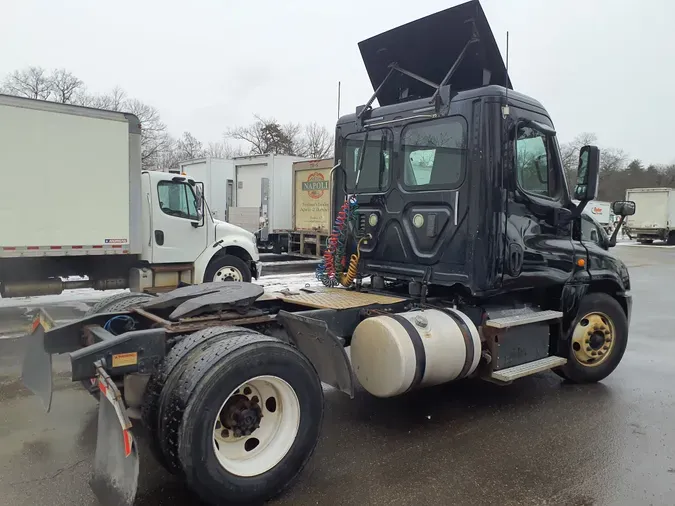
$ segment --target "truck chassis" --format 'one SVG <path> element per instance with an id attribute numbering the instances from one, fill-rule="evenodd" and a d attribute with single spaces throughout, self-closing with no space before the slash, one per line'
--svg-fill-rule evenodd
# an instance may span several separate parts
<path id="1" fill-rule="evenodd" d="M 184 477 L 190 487 L 207 503 L 261 501 L 277 495 L 294 480 L 309 459 L 318 440 L 323 413 L 322 381 L 354 398 L 356 375 L 368 390 L 384 397 L 396 394 L 377 391 L 382 378 L 401 369 L 397 364 L 372 367 L 379 384 L 371 384 L 361 369 L 369 365 L 355 362 L 357 328 L 365 322 L 397 320 L 409 333 L 417 366 L 427 346 L 426 374 L 434 374 L 429 342 L 433 341 L 434 319 L 446 315 L 467 331 L 457 342 L 468 341 L 456 377 L 474 377 L 505 385 L 518 378 L 551 369 L 568 378 L 582 382 L 588 379 L 565 371 L 576 342 L 589 341 L 585 332 L 563 332 L 563 313 L 554 309 L 520 305 L 512 307 L 458 307 L 438 298 L 421 301 L 389 291 L 310 288 L 270 295 L 256 284 L 232 282 L 219 282 L 183 287 L 146 301 L 130 294 L 127 310 L 92 314 L 80 320 L 56 328 L 43 309 L 35 319 L 23 366 L 23 381 L 50 409 L 52 401 L 51 355 L 69 353 L 73 380 L 84 382 L 99 399 L 99 419 L 92 489 L 103 505 L 132 505 L 138 485 L 139 454 L 132 420 L 143 420 L 154 455 L 167 470 Z M 628 313 L 611 316 L 618 359 L 626 346 Z M 606 345 L 602 316 L 590 321 L 591 329 L 601 329 L 600 351 Z M 427 376 L 417 368 L 409 390 L 425 386 Z M 422 348 L 417 348 L 413 336 L 420 336 Z M 352 344 L 352 360 L 344 348 Z"/>

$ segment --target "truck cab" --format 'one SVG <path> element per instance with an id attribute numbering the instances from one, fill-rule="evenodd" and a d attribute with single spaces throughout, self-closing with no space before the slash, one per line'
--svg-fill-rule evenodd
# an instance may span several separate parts
<path id="1" fill-rule="evenodd" d="M 143 227 L 147 239 L 143 241 L 141 260 L 149 265 L 189 265 L 193 271 L 189 282 L 228 281 L 250 281 L 252 277 L 259 277 L 261 269 L 255 235 L 242 228 L 214 218 L 208 210 L 209 204 L 204 197 L 203 184 L 183 174 L 172 174 L 145 170 L 142 175 L 142 205 Z M 152 270 L 147 266 L 146 271 Z"/>
<path id="2" fill-rule="evenodd" d="M 346 196 L 354 200 L 359 216 L 358 233 L 367 239 L 361 245 L 362 268 L 377 288 L 394 283 L 406 285 L 410 294 L 430 293 L 477 301 L 495 301 L 514 297 L 525 303 L 544 303 L 550 308 L 566 308 L 565 325 L 571 324 L 580 296 L 599 290 L 609 294 L 628 312 L 629 277 L 625 264 L 608 253 L 609 239 L 604 247 L 582 239 L 583 207 L 597 196 L 599 151 L 591 145 L 581 150 L 578 186 L 568 189 L 553 119 L 540 102 L 514 90 L 480 4 L 474 1 L 404 25 L 359 43 L 360 50 L 375 91 L 369 102 L 339 119 L 336 129 L 335 209 L 339 209 Z M 405 43 L 415 39 L 415 48 Z M 381 106 L 371 106 L 376 98 Z"/>

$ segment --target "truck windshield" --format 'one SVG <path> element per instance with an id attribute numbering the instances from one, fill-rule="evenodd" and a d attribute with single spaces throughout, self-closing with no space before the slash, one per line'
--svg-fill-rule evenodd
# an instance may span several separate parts
<path id="1" fill-rule="evenodd" d="M 356 192 L 381 191 L 388 187 L 391 173 L 390 166 L 393 136 L 389 129 L 368 131 L 367 138 L 359 180 Z M 347 176 L 347 187 L 350 192 L 354 190 L 361 152 L 364 147 L 365 132 L 347 136 L 345 144 L 345 168 Z"/>

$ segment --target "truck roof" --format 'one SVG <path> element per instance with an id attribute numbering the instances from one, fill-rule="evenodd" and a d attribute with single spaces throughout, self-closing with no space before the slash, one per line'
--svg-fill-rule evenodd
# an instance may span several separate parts
<path id="1" fill-rule="evenodd" d="M 67 104 L 10 95 L 0 94 L 0 105 L 4 105 L 46 111 L 105 119 L 109 119 L 129 122 L 129 133 L 141 133 L 141 128 L 140 120 L 134 114 L 123 112 L 106 110 L 71 104 Z"/>
<path id="2" fill-rule="evenodd" d="M 467 100 L 472 100 L 478 98 L 494 98 L 497 100 L 505 100 L 507 95 L 507 88 L 499 85 L 489 85 L 467 90 L 460 91 L 454 94 L 452 98 L 452 102 Z M 383 116 L 414 111 L 430 106 L 429 98 L 420 98 L 422 99 L 413 100 L 380 107 L 373 109 L 371 116 Z M 543 105 L 535 99 L 519 92 L 508 89 L 508 100 L 511 105 L 515 105 L 519 104 L 527 107 L 546 116 L 549 116 Z M 356 112 L 341 116 L 338 121 L 338 125 L 352 123 L 356 122 Z"/>

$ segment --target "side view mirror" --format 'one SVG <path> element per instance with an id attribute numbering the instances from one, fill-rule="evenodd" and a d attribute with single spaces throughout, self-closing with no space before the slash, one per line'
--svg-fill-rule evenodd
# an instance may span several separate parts
<path id="1" fill-rule="evenodd" d="M 611 207 L 614 214 L 622 217 L 631 216 L 635 214 L 636 208 L 635 202 L 631 201 L 614 201 Z"/>
<path id="2" fill-rule="evenodd" d="M 598 188 L 600 152 L 597 146 L 586 145 L 580 149 L 578 170 L 576 186 L 574 192 L 574 198 L 582 202 L 586 202 L 597 198 Z"/>
<path id="3" fill-rule="evenodd" d="M 609 246 L 612 247 L 616 245 L 616 240 L 618 233 L 622 226 L 627 216 L 635 215 L 636 205 L 634 201 L 614 201 L 611 206 L 612 212 L 616 215 L 620 216 L 620 218 L 616 224 L 613 233 L 609 240 Z"/>

